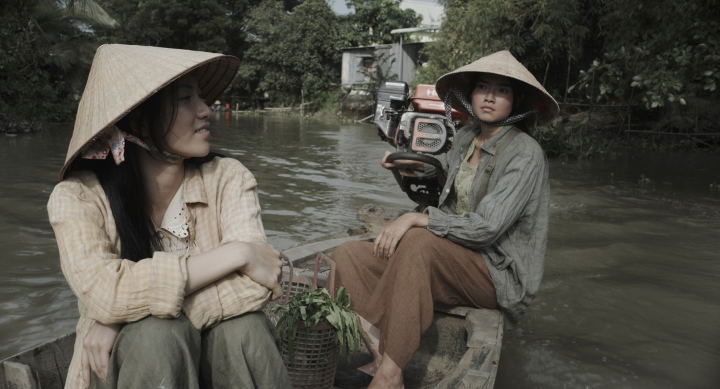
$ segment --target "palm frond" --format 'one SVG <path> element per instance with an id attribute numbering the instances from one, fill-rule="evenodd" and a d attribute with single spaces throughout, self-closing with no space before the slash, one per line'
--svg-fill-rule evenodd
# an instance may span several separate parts
<path id="1" fill-rule="evenodd" d="M 66 7 L 64 9 L 68 16 L 94 24 L 97 24 L 105 27 L 114 28 L 120 24 L 110 16 L 99 4 L 92 0 L 68 0 Z"/>

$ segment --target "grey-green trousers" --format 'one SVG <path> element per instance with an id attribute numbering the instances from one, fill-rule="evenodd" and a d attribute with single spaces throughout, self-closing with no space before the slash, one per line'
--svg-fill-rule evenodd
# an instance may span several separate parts
<path id="1" fill-rule="evenodd" d="M 251 312 L 223 322 L 217 326 L 201 333 L 195 329 L 185 315 L 181 314 L 177 319 L 161 319 L 151 316 L 139 321 L 125 325 L 119 333 L 112 351 L 105 385 L 92 373 L 91 388 L 171 388 L 175 389 L 268 388 L 290 388 L 287 371 L 278 352 L 279 338 L 274 327 L 262 312 Z"/>

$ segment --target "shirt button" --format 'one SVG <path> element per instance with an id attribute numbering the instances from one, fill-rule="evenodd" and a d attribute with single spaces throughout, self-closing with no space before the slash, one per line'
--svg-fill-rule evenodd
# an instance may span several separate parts
<path id="1" fill-rule="evenodd" d="M 449 188 L 444 191 L 447 193 L 449 193 L 450 189 Z"/>
<path id="2" fill-rule="evenodd" d="M 165 237 L 166 236 L 162 233 L 159 233 L 158 236 L 160 239 L 164 239 Z"/>

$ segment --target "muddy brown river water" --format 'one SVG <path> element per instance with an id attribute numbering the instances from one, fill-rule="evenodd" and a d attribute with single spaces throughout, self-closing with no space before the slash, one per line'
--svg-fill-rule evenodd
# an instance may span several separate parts
<path id="1" fill-rule="evenodd" d="M 720 155 L 684 153 L 645 153 L 630 151 L 606 161 L 578 162 L 551 161 L 552 209 L 545 273 L 540 295 L 518 327 L 505 335 L 496 388 L 720 388 L 720 191 L 711 190 L 711 184 L 720 184 Z M 356 224 L 356 208 L 369 202 L 395 207 L 412 207 L 389 173 L 378 166 L 381 155 L 390 147 L 380 142 L 372 125 L 303 121 L 294 117 L 241 117 L 228 120 L 218 116 L 212 119 L 212 149 L 243 162 L 256 176 L 268 240 L 280 249 Z M 0 134 L 0 359 L 73 331 L 78 316 L 76 302 L 61 273 L 54 235 L 47 219 L 46 203 L 64 159 L 72 126 L 62 126 L 36 134 L 8 137 Z M 641 175 L 651 181 L 640 184 Z"/>

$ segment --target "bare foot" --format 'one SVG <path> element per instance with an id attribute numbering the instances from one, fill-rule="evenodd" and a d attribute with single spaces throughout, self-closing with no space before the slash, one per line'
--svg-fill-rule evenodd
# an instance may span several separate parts
<path id="1" fill-rule="evenodd" d="M 366 320 L 362 317 L 358 316 L 361 325 L 364 331 L 361 332 L 361 337 L 373 357 L 373 361 L 365 365 L 358 368 L 358 370 L 374 377 L 382 361 L 382 356 L 379 352 L 379 341 L 381 333 L 380 330 L 373 326 Z"/>
<path id="2" fill-rule="evenodd" d="M 385 353 L 383 356 L 383 361 L 378 368 L 371 383 L 368 387 L 368 389 L 404 389 L 404 385 L 402 371 L 396 363 Z"/>

